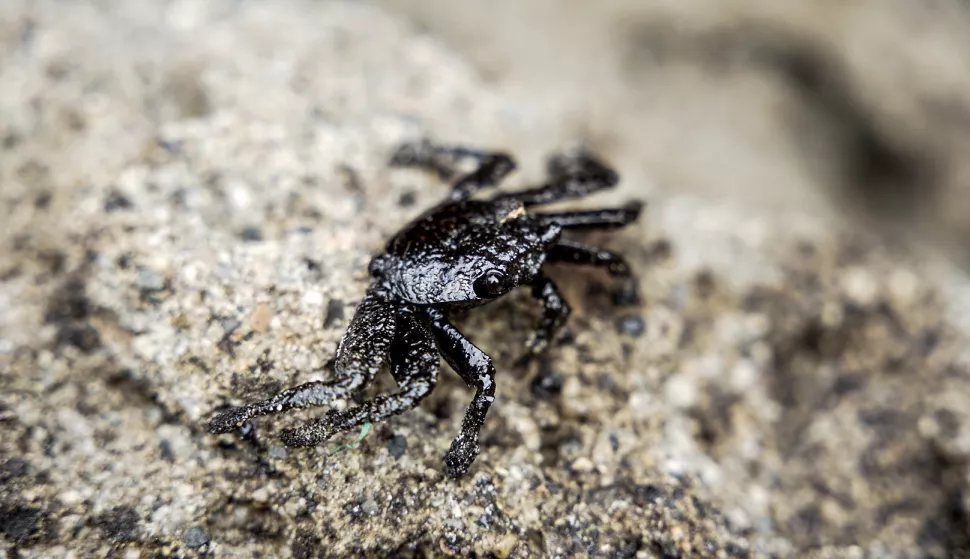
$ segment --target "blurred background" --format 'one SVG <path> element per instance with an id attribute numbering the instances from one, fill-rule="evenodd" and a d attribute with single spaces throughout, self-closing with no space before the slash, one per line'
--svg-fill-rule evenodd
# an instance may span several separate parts
<path id="1" fill-rule="evenodd" d="M 553 106 L 565 124 L 579 135 L 622 161 L 622 168 L 639 170 L 659 192 L 689 193 L 731 201 L 763 213 L 794 209 L 851 220 L 861 228 L 884 228 L 886 233 L 944 248 L 963 263 L 967 263 L 970 213 L 967 191 L 970 168 L 970 9 L 958 0 L 791 1 L 767 3 L 754 0 L 605 1 L 501 0 L 489 3 L 380 0 L 379 4 L 404 16 L 460 52 L 492 87 L 548 109 Z"/>

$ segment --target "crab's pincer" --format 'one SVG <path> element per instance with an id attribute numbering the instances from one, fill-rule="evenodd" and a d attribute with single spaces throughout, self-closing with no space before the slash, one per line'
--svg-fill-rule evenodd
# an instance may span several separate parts
<path id="1" fill-rule="evenodd" d="M 616 229 L 637 221 L 643 205 L 636 201 L 623 207 L 555 213 L 532 212 L 533 207 L 580 197 L 613 187 L 619 180 L 615 171 L 584 150 L 558 155 L 548 160 L 549 181 L 536 187 L 477 200 L 473 196 L 496 185 L 516 168 L 510 155 L 461 147 L 440 147 L 426 141 L 404 145 L 391 158 L 390 165 L 429 169 L 453 184 L 447 198 L 399 231 L 367 267 L 373 280 L 337 349 L 331 378 L 290 388 L 267 400 L 232 409 L 209 421 L 209 433 L 228 433 L 254 417 L 332 403 L 336 399 L 347 398 L 372 381 L 377 372 L 388 367 L 400 390 L 340 411 L 335 410 L 280 434 L 285 445 L 295 447 L 315 446 L 338 432 L 377 422 L 416 407 L 436 386 L 440 353 L 475 394 L 464 415 L 460 432 L 443 457 L 447 474 L 456 478 L 466 473 L 479 453 L 479 434 L 495 395 L 495 371 L 491 358 L 469 340 L 449 321 L 452 311 L 484 305 L 524 285 L 542 305 L 541 319 L 527 346 L 531 355 L 549 348 L 571 312 L 555 283 L 544 272 L 545 263 L 593 265 L 626 282 L 633 280 L 629 266 L 622 257 L 610 251 L 563 238 L 564 231 Z M 460 174 L 457 167 L 466 160 L 478 165 L 471 172 Z"/>

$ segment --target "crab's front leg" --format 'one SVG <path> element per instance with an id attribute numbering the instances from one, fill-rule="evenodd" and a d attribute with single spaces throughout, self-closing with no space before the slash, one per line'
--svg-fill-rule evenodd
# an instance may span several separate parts
<path id="1" fill-rule="evenodd" d="M 292 447 L 314 446 L 328 439 L 338 432 L 352 429 L 368 422 L 377 422 L 415 408 L 436 386 L 439 363 L 438 354 L 430 335 L 422 323 L 408 310 L 403 310 L 398 320 L 398 332 L 393 344 L 391 354 L 391 372 L 400 389 L 397 393 L 377 397 L 360 405 L 343 411 L 331 410 L 322 417 L 311 420 L 299 427 L 285 430 L 279 435 L 285 445 Z"/>
<path id="2" fill-rule="evenodd" d="M 285 390 L 269 399 L 230 409 L 212 419 L 207 426 L 208 431 L 214 434 L 231 432 L 248 420 L 260 416 L 283 413 L 289 410 L 329 404 L 336 399 L 346 397 L 370 382 L 385 364 L 396 329 L 396 316 L 394 306 L 386 301 L 383 293 L 371 287 L 359 305 L 345 335 L 338 346 L 334 362 L 335 379 L 327 381 L 315 381 Z"/>
<path id="3" fill-rule="evenodd" d="M 495 389 L 495 371 L 491 358 L 469 340 L 453 326 L 441 310 L 430 307 L 425 309 L 431 331 L 443 356 L 469 387 L 475 388 L 476 392 L 464 415 L 459 435 L 454 439 L 449 449 L 443 456 L 446 472 L 449 476 L 459 477 L 466 472 L 479 453 L 479 434 L 490 406 L 494 399 Z"/>

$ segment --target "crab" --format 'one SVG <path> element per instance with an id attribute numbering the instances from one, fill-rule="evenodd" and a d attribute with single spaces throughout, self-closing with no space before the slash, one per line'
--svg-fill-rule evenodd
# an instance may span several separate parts
<path id="1" fill-rule="evenodd" d="M 526 356 L 539 355 L 555 341 L 571 310 L 554 282 L 542 270 L 547 262 L 598 266 L 620 281 L 633 282 L 630 266 L 619 254 L 561 237 L 564 231 L 619 228 L 637 221 L 643 207 L 641 202 L 632 202 L 622 207 L 557 213 L 532 213 L 532 208 L 615 187 L 619 175 L 584 149 L 551 156 L 547 162 L 548 180 L 540 186 L 516 192 L 500 192 L 485 200 L 472 199 L 478 192 L 496 186 L 517 167 L 514 159 L 506 153 L 437 145 L 426 140 L 402 145 L 390 159 L 390 166 L 428 169 L 453 186 L 445 199 L 399 231 L 369 264 L 370 284 L 335 352 L 330 380 L 309 382 L 280 392 L 268 399 L 229 409 L 210 420 L 208 430 L 211 434 L 227 433 L 246 425 L 251 418 L 328 404 L 349 397 L 369 384 L 382 369 L 388 367 L 400 390 L 345 409 L 333 409 L 294 428 L 281 430 L 280 439 L 288 447 L 314 447 L 337 433 L 389 418 L 416 407 L 436 386 L 440 355 L 475 393 L 465 413 L 460 431 L 443 457 L 446 474 L 455 478 L 465 474 L 479 453 L 479 435 L 496 392 L 494 361 L 455 327 L 449 318 L 455 311 L 490 303 L 520 286 L 527 286 L 542 305 L 541 319 L 526 343 Z M 474 170 L 463 173 L 458 170 L 464 161 L 475 164 Z"/>

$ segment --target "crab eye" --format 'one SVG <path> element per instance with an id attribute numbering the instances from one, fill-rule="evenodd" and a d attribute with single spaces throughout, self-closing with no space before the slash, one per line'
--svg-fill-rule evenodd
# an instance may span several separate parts
<path id="1" fill-rule="evenodd" d="M 505 276 L 500 272 L 493 270 L 483 275 L 476 280 L 473 285 L 476 295 L 481 298 L 495 298 L 501 295 L 505 280 Z"/>

